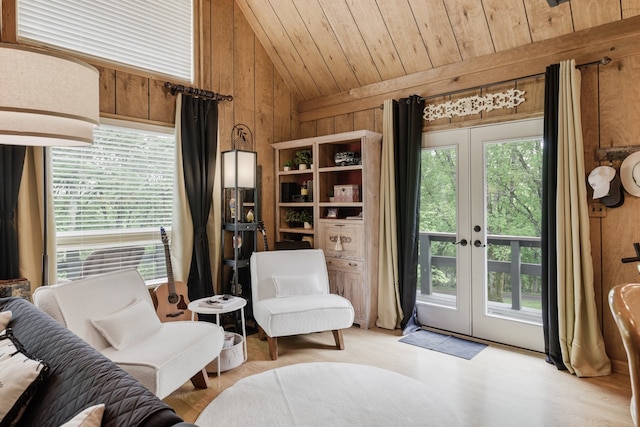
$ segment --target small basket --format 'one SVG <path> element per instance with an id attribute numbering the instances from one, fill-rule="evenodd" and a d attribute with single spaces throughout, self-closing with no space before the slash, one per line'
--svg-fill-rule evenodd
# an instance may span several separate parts
<path id="1" fill-rule="evenodd" d="M 224 372 L 228 370 L 236 368 L 244 362 L 244 352 L 243 339 L 242 335 L 230 332 L 225 332 L 225 343 L 219 356 L 220 360 L 220 372 Z M 207 373 L 217 373 L 217 365 L 218 357 L 211 362 L 206 366 Z"/>

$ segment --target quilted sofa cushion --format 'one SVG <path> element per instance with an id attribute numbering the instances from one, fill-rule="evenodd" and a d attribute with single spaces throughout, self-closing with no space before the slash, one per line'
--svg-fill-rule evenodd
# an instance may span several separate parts
<path id="1" fill-rule="evenodd" d="M 21 426 L 58 427 L 73 418 L 77 413 L 90 406 L 101 403 L 106 405 L 102 423 L 102 427 L 137 426 L 166 426 L 173 425 L 182 421 L 169 407 L 141 384 L 108 359 L 50 317 L 22 298 L 0 298 L 0 310 L 12 310 L 11 326 L 15 335 L 31 354 L 46 361 L 50 367 L 49 378 L 31 402 L 19 425 Z"/>

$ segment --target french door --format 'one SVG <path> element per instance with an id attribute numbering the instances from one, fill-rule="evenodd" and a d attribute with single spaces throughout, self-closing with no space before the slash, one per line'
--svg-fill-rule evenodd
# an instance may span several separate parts
<path id="1" fill-rule="evenodd" d="M 540 232 L 541 214 L 542 118 L 498 124 L 423 134 L 419 262 L 420 266 L 417 296 L 417 315 L 421 324 L 467 335 L 538 351 L 544 350 L 541 320 L 541 275 Z"/>

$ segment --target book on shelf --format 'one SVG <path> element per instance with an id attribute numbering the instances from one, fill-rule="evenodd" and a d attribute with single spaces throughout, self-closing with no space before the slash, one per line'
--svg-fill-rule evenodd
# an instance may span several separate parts
<path id="1" fill-rule="evenodd" d="M 362 213 L 361 211 L 358 215 L 348 216 L 347 215 L 345 219 L 350 220 L 362 220 L 363 218 Z"/>
<path id="2" fill-rule="evenodd" d="M 218 308 L 224 308 L 228 306 L 234 302 L 237 298 L 233 296 L 229 295 L 218 295 L 207 299 L 199 303 L 199 306 L 203 307 Z"/>

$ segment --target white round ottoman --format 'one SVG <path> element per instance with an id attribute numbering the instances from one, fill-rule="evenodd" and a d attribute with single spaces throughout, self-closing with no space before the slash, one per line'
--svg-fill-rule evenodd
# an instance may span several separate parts
<path id="1" fill-rule="evenodd" d="M 279 368 L 244 378 L 223 392 L 207 406 L 196 421 L 199 427 L 228 426 L 438 426 L 457 426 L 461 424 L 455 412 L 426 385 L 409 377 L 375 367 L 345 363 L 304 363 Z"/>

